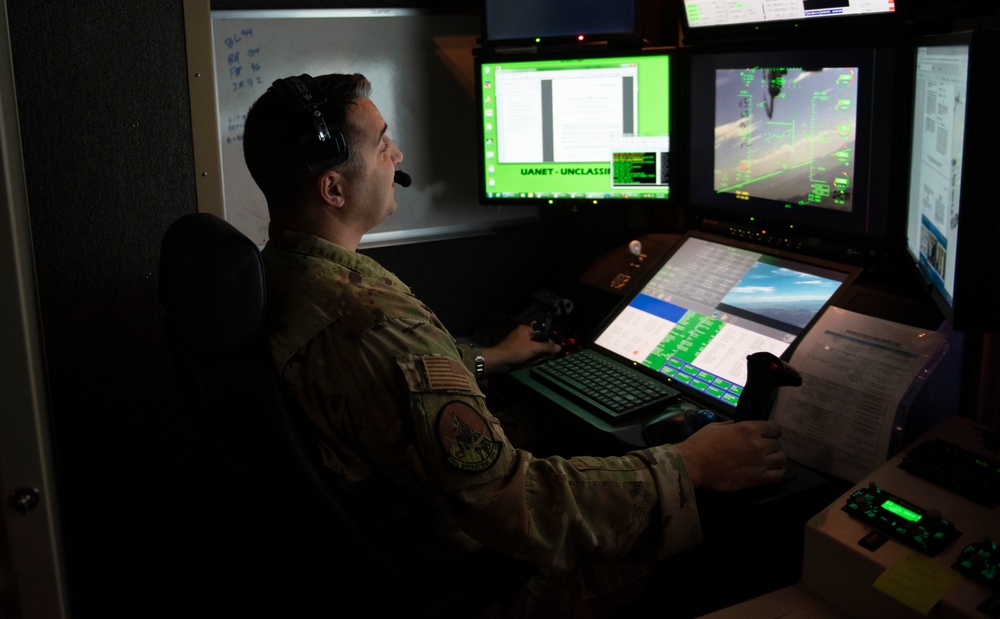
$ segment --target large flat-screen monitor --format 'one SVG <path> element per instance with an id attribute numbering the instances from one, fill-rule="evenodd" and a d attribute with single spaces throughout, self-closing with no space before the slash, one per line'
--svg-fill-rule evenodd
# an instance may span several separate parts
<path id="1" fill-rule="evenodd" d="M 482 44 L 488 47 L 524 45 L 544 45 L 574 43 L 609 42 L 619 43 L 640 40 L 640 10 L 637 0 L 481 0 Z"/>
<path id="2" fill-rule="evenodd" d="M 893 169 L 892 161 L 903 131 L 892 129 L 906 117 L 894 112 L 895 82 L 895 49 L 874 47 L 814 48 L 734 51 L 692 52 L 690 71 L 690 209 L 696 226 L 713 232 L 865 266 L 885 260 L 890 248 L 891 202 L 905 180 L 904 173 Z"/>
<path id="3" fill-rule="evenodd" d="M 735 2 L 731 0 L 683 0 L 683 24 L 688 41 L 717 38 L 771 37 L 776 34 L 796 36 L 809 36 L 825 30 L 833 30 L 844 33 L 856 28 L 882 27 L 900 24 L 903 20 L 902 12 L 896 9 L 908 7 L 913 0 L 764 0 L 749 2 Z"/>
<path id="4" fill-rule="evenodd" d="M 710 406 L 726 405 L 720 411 L 731 417 L 747 379 L 746 359 L 749 354 L 766 351 L 787 359 L 791 348 L 819 317 L 855 279 L 860 269 L 852 266 L 707 235 L 693 230 L 684 237 L 667 261 L 663 263 L 626 307 L 621 307 L 600 326 L 594 339 L 596 345 L 607 352 L 665 375 L 686 387 L 678 387 L 689 397 L 703 396 Z"/>
<path id="5" fill-rule="evenodd" d="M 671 114 L 671 50 L 661 48 L 629 51 L 591 50 L 544 54 L 486 54 L 475 57 L 479 111 L 479 198 L 484 205 L 525 204 L 556 205 L 647 203 L 664 203 L 670 198 Z"/>
<path id="6" fill-rule="evenodd" d="M 997 332 L 1000 303 L 996 255 L 1000 221 L 998 201 L 996 151 L 997 147 L 996 114 L 998 95 L 996 68 L 1000 53 L 1000 31 L 980 31 L 917 38 L 913 87 L 913 117 L 906 233 L 906 246 L 931 294 L 954 329 Z"/>

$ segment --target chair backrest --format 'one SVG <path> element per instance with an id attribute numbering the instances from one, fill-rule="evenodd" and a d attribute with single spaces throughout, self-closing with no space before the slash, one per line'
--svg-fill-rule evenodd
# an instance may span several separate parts
<path id="1" fill-rule="evenodd" d="M 254 581 L 234 574 L 256 616 L 329 616 L 331 608 L 350 606 L 350 600 L 363 600 L 366 616 L 438 617 L 470 612 L 523 582 L 535 568 L 484 549 L 451 571 L 433 572 L 400 565 L 388 547 L 364 528 L 346 506 L 349 501 L 332 482 L 309 435 L 305 415 L 287 393 L 265 347 L 266 281 L 259 248 L 228 222 L 206 212 L 181 216 L 164 234 L 160 256 L 159 287 L 169 345 L 179 383 L 215 457 L 217 478 L 224 493 L 221 527 L 233 538 L 228 549 L 237 565 L 253 571 Z M 267 590 L 278 592 L 274 599 L 262 600 L 260 596 Z M 260 612 L 269 601 L 277 613 Z"/>
<path id="2" fill-rule="evenodd" d="M 215 465 L 209 475 L 215 496 L 215 527 L 229 538 L 220 549 L 232 563 L 227 570 L 245 568 L 254 575 L 231 573 L 233 581 L 244 584 L 245 601 L 257 610 L 269 603 L 283 608 L 287 616 L 321 615 L 350 597 L 385 591 L 386 583 L 404 584 L 407 580 L 384 551 L 349 514 L 306 431 L 304 415 L 287 396 L 262 340 L 266 311 L 266 292 L 263 265 L 258 247 L 229 223 L 211 214 L 197 213 L 178 218 L 168 229 L 162 241 L 159 270 L 159 293 L 164 310 L 167 335 L 177 379 Z M 265 591 L 276 592 L 273 600 L 262 599 Z"/>

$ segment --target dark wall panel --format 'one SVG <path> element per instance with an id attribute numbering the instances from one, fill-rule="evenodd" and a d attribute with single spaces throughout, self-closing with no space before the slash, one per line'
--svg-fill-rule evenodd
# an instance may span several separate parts
<path id="1" fill-rule="evenodd" d="M 192 538 L 179 505 L 196 499 L 199 449 L 173 388 L 162 330 L 162 315 L 155 290 L 160 237 L 173 219 L 196 209 L 181 0 L 150 2 L 103 0 L 88 2 L 11 0 L 7 1 L 52 416 L 56 445 L 56 471 L 70 573 L 71 607 L 76 616 L 152 616 L 144 609 L 181 585 L 174 570 L 182 543 Z"/>

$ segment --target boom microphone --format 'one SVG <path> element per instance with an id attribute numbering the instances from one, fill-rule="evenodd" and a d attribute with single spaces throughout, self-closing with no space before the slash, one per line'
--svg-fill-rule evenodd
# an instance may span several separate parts
<path id="1" fill-rule="evenodd" d="M 412 181 L 411 177 L 406 173 L 400 170 L 396 170 L 394 174 L 394 183 L 398 184 L 403 187 L 408 187 L 411 185 Z"/>

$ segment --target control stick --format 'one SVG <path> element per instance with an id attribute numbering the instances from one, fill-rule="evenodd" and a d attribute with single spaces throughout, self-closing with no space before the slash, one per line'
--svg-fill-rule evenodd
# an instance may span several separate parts
<path id="1" fill-rule="evenodd" d="M 571 300 L 557 295 L 546 290 L 539 290 L 534 293 L 533 300 L 543 308 L 544 315 L 541 321 L 532 321 L 530 326 L 532 331 L 531 339 L 538 341 L 548 341 L 551 337 L 555 316 L 564 316 L 572 312 L 574 306 Z"/>
<path id="2" fill-rule="evenodd" d="M 734 421 L 757 420 L 765 420 L 769 418 L 775 402 L 778 388 L 785 386 L 800 386 L 802 382 L 801 374 L 771 352 L 758 352 L 747 356 L 747 381 L 738 402 Z"/>

